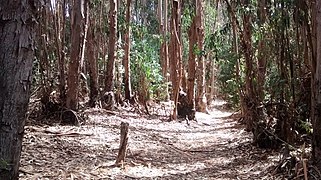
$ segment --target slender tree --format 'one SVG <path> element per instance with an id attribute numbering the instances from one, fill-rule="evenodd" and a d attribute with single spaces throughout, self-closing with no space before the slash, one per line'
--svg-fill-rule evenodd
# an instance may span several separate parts
<path id="1" fill-rule="evenodd" d="M 57 2 L 56 0 L 57 7 L 55 17 L 55 24 L 54 22 L 55 29 L 55 33 L 56 39 L 55 39 L 57 55 L 58 59 L 59 77 L 58 79 L 59 83 L 58 87 L 59 91 L 60 97 L 61 102 L 64 103 L 66 102 L 66 90 L 65 83 L 66 85 L 65 72 L 65 53 L 66 53 L 64 49 L 65 43 L 65 30 L 66 24 L 65 26 L 66 18 L 66 0 L 58 0 Z"/>
<path id="2" fill-rule="evenodd" d="M 203 6 L 204 6 L 203 0 L 197 0 L 196 3 L 196 11 L 195 22 L 197 37 L 197 47 L 196 45 L 198 51 L 197 58 L 197 64 L 196 79 L 197 83 L 196 100 L 196 110 L 202 112 L 207 112 L 207 102 L 206 97 L 205 76 L 205 68 L 204 47 L 204 40 L 205 36 L 204 27 L 204 10 Z"/>
<path id="3" fill-rule="evenodd" d="M 173 85 L 172 94 L 172 98 L 174 102 L 174 108 L 172 114 L 171 119 L 176 120 L 177 118 L 177 107 L 179 88 L 181 77 L 180 69 L 179 65 L 182 58 L 181 50 L 180 33 L 180 17 L 179 19 L 181 6 L 179 0 L 173 0 L 172 2 L 172 6 L 171 27 L 171 35 L 169 48 L 170 50 L 170 60 L 172 87 Z"/>
<path id="4" fill-rule="evenodd" d="M 79 70 L 81 55 L 81 49 L 83 38 L 83 20 L 84 14 L 83 10 L 84 0 L 74 0 L 73 5 L 71 23 L 72 28 L 71 29 L 71 53 L 68 72 L 68 78 L 67 85 L 68 83 L 67 95 L 66 104 L 67 108 L 74 110 L 78 110 L 78 104 L 79 74 Z"/>
<path id="5" fill-rule="evenodd" d="M 87 55 L 88 61 L 88 65 L 89 81 L 90 79 L 89 86 L 89 91 L 90 89 L 89 96 L 89 106 L 94 108 L 98 99 L 98 74 L 97 55 L 97 45 L 95 42 L 96 38 L 94 28 L 96 24 L 94 20 L 93 15 L 92 13 L 88 13 L 89 17 L 88 38 Z"/>
<path id="6" fill-rule="evenodd" d="M 124 49 L 125 53 L 123 61 L 123 65 L 125 70 L 124 80 L 125 92 L 125 99 L 130 99 L 132 95 L 131 85 L 131 81 L 130 76 L 131 76 L 130 69 L 130 31 L 130 26 L 131 8 L 131 0 L 127 0 L 126 11 L 126 23 L 125 36 Z"/>
<path id="7" fill-rule="evenodd" d="M 0 56 L 0 123 L 0 158 L 1 164 L 0 179 L 18 179 L 19 171 L 18 171 L 21 152 L 24 127 L 29 99 L 30 93 L 30 88 L 32 80 L 32 62 L 34 58 L 34 29 L 38 3 L 34 1 L 28 1 L 24 0 L 18 1 L 6 0 L 2 0 L 0 4 Z"/>
<path id="8" fill-rule="evenodd" d="M 244 12 L 242 16 L 243 26 L 243 30 L 241 34 L 240 35 L 242 50 L 245 58 L 245 63 L 246 67 L 245 72 L 245 112 L 246 118 L 247 130 L 252 130 L 254 124 L 253 124 L 256 119 L 255 117 L 256 113 L 255 108 L 257 107 L 256 100 L 255 92 L 253 82 L 255 78 L 255 76 L 253 64 L 253 53 L 251 35 L 252 37 L 251 24 L 251 13 L 247 10 L 244 11 Z M 249 0 L 242 0 L 242 4 L 245 10 L 246 9 L 250 4 Z"/>
<path id="9" fill-rule="evenodd" d="M 195 89 L 196 69 L 196 59 L 195 48 L 197 44 L 197 40 L 198 36 L 197 35 L 196 20 L 196 16 L 194 16 L 188 32 L 189 42 L 189 52 L 188 67 L 188 71 L 187 90 L 188 106 L 192 109 L 196 108 L 195 107 Z M 196 6 L 197 0 L 194 0 L 192 3 L 193 8 L 196 9 Z"/>
<path id="10" fill-rule="evenodd" d="M 109 42 L 108 55 L 106 71 L 105 82 L 105 92 L 108 92 L 113 91 L 114 87 L 114 72 L 115 60 L 116 52 L 115 54 L 116 48 L 116 44 L 117 36 L 116 38 L 117 26 L 117 13 L 118 1 L 116 0 L 110 0 L 109 22 Z"/>
<path id="11" fill-rule="evenodd" d="M 311 100 L 315 103 L 314 109 L 315 107 L 314 114 L 312 114 L 313 124 L 313 145 L 312 143 L 313 151 L 313 157 L 314 161 L 317 165 L 318 168 L 321 169 L 321 140 L 320 142 L 321 136 L 321 108 L 320 110 L 321 104 L 321 90 L 320 92 L 321 86 L 321 1 L 316 1 L 315 10 L 316 15 L 315 13 L 316 43 L 316 69 L 314 77 L 313 86 L 314 86 L 313 90 L 315 94 L 315 98 Z"/>

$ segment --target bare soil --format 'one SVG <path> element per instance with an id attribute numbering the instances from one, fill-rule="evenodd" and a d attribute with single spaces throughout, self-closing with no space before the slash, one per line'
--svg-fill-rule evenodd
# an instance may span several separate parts
<path id="1" fill-rule="evenodd" d="M 184 121 L 168 121 L 168 115 L 169 111 L 157 112 L 158 115 L 147 116 L 124 108 L 112 114 L 96 108 L 86 110 L 86 122 L 80 126 L 47 125 L 36 123 L 28 123 L 25 129 L 25 133 L 21 160 L 20 179 L 71 179 L 91 179 L 177 179 L 273 179 L 271 167 L 279 160 L 276 152 L 255 148 L 251 143 L 251 133 L 244 131 L 244 126 L 239 123 L 232 113 L 219 108 L 225 103 L 221 101 L 215 101 L 215 107 L 208 114 L 196 113 L 197 122 L 193 121 L 188 124 Z M 119 126 L 122 121 L 128 122 L 130 127 L 127 157 L 122 167 L 114 166 L 119 147 L 120 131 Z"/>

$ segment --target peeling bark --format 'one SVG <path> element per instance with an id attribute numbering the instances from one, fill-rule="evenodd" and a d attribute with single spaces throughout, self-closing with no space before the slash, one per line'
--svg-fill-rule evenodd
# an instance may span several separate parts
<path id="1" fill-rule="evenodd" d="M 34 29 L 36 16 L 37 6 L 33 1 L 24 0 L 18 1 L 6 0 L 1 2 L 0 7 L 0 90 L 0 158 L 1 164 L 0 175 L 0 179 L 18 179 L 18 174 L 19 162 L 21 153 L 22 141 L 26 116 L 30 93 L 30 88 L 32 80 L 32 62 L 34 58 Z"/>
<path id="2" fill-rule="evenodd" d="M 71 36 L 71 53 L 69 65 L 68 75 L 68 79 L 67 84 L 68 84 L 67 95 L 66 105 L 68 109 L 77 110 L 78 108 L 78 97 L 79 87 L 78 89 L 79 83 L 79 70 L 81 55 L 81 45 L 83 38 L 83 15 L 81 10 L 83 5 L 82 0 L 78 1 L 79 0 L 74 0 L 73 7 L 71 22 L 72 29 Z"/>

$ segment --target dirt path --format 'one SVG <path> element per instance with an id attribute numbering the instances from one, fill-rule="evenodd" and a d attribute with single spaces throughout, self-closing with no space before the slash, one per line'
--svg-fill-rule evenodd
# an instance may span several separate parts
<path id="1" fill-rule="evenodd" d="M 97 109 L 90 109 L 85 113 L 89 115 L 86 124 L 80 127 L 64 126 L 27 126 L 22 155 L 20 179 L 273 179 L 270 175 L 268 167 L 278 159 L 273 153 L 258 149 L 251 145 L 251 134 L 244 131 L 244 127 L 230 117 L 231 113 L 214 109 L 208 114 L 197 113 L 198 122 L 191 122 L 189 126 L 184 122 L 167 122 L 165 117 L 143 117 L 137 114 L 128 112 L 122 112 L 115 115 L 108 115 Z M 121 121 L 128 122 L 130 127 L 129 151 L 123 168 L 113 167 L 118 150 L 119 142 L 119 126 Z M 223 102 L 215 102 L 219 105 Z"/>

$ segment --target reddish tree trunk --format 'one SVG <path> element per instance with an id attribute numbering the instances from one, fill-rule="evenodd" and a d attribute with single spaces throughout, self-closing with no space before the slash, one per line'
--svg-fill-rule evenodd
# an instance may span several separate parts
<path id="1" fill-rule="evenodd" d="M 203 0 L 197 0 L 196 3 L 196 17 L 195 24 L 197 32 L 197 47 L 199 52 L 200 52 L 197 56 L 197 60 L 198 62 L 196 74 L 197 80 L 196 103 L 196 110 L 202 112 L 207 112 L 207 106 L 205 82 L 205 67 L 204 48 L 204 40 L 205 34 L 204 34 L 203 7 Z"/>
<path id="2" fill-rule="evenodd" d="M 196 23 L 196 17 L 194 17 L 191 25 L 188 32 L 189 40 L 189 51 L 188 70 L 187 91 L 188 106 L 192 108 L 193 110 L 195 107 L 195 85 L 196 67 L 196 56 L 194 52 L 195 45 L 197 44 Z"/>
<path id="3" fill-rule="evenodd" d="M 172 98 L 174 102 L 174 108 L 172 114 L 171 119 L 176 120 L 177 118 L 177 105 L 179 89 L 180 81 L 181 77 L 180 76 L 180 64 L 179 66 L 181 59 L 181 49 L 179 29 L 180 27 L 180 17 L 179 19 L 180 13 L 180 1 L 178 0 L 173 0 L 172 3 L 173 7 L 172 8 L 171 29 L 170 51 L 170 64 L 171 68 L 172 86 L 173 86 L 172 93 Z"/>
<path id="4" fill-rule="evenodd" d="M 124 80 L 125 92 L 125 99 L 130 99 L 132 95 L 130 73 L 130 24 L 131 6 L 131 0 L 127 0 L 126 13 L 126 23 L 127 23 L 126 27 L 125 38 L 125 42 L 124 49 L 125 53 L 123 61 L 123 65 L 125 70 Z"/>
<path id="5" fill-rule="evenodd" d="M 83 3 L 81 2 L 84 0 L 74 0 L 73 7 L 71 22 L 72 29 L 71 36 L 71 53 L 69 65 L 68 75 L 68 79 L 67 84 L 68 84 L 67 97 L 66 105 L 68 109 L 77 110 L 78 108 L 78 99 L 79 73 L 79 69 L 81 54 L 81 42 L 83 38 L 82 32 L 83 30 L 82 24 L 83 18 L 82 11 L 81 11 Z"/>

